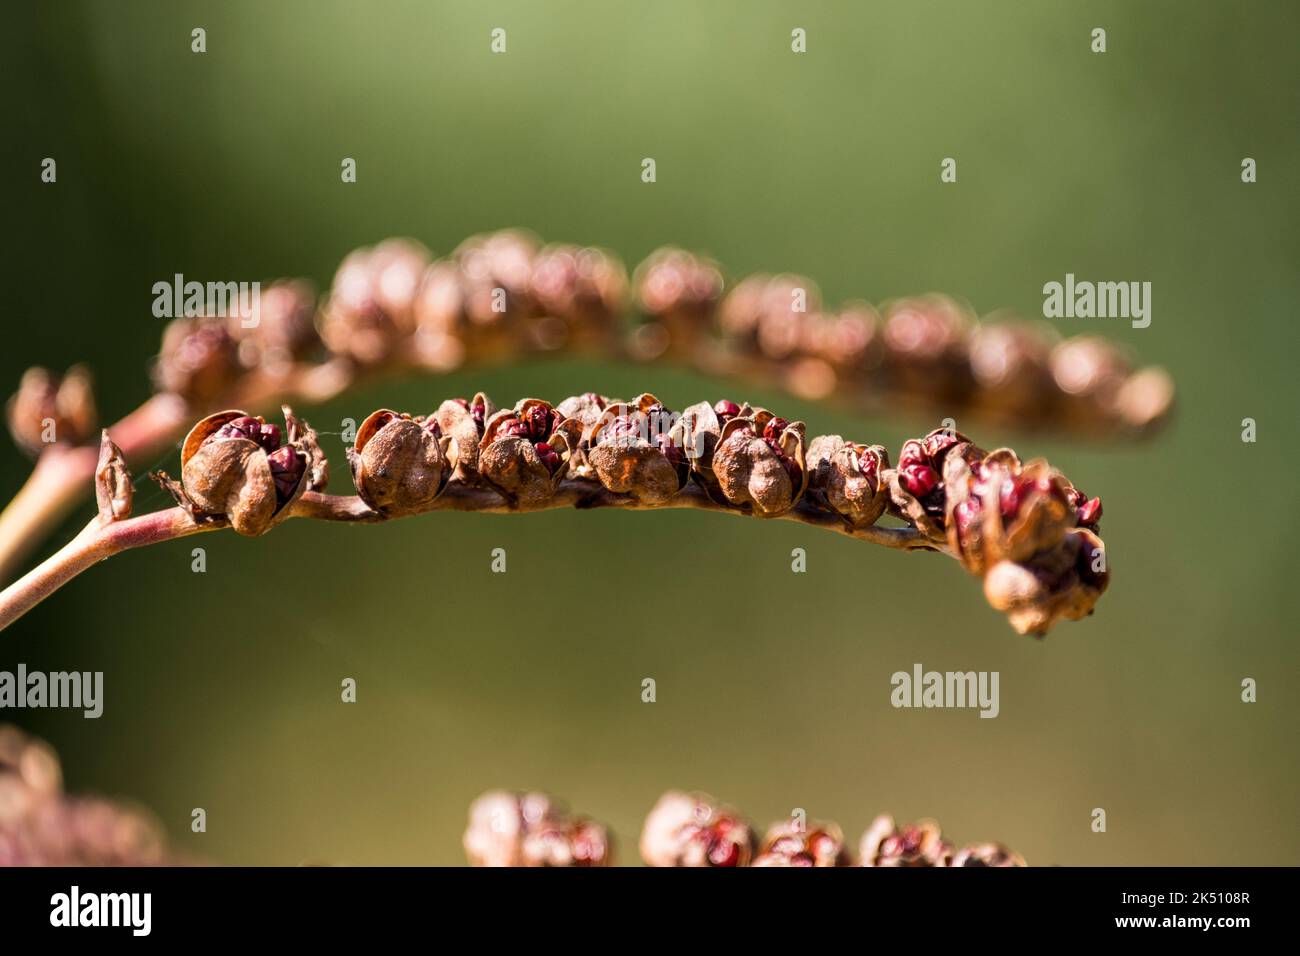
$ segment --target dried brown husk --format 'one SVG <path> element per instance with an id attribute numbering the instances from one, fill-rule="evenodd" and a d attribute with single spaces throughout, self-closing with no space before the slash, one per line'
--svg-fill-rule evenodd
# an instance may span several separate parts
<path id="1" fill-rule="evenodd" d="M 207 439 L 227 423 L 242 417 L 254 417 L 241 410 L 228 410 L 205 417 L 191 429 L 182 446 L 182 479 L 185 495 L 202 514 L 225 517 L 237 533 L 250 536 L 260 535 L 287 517 L 292 503 L 304 493 L 313 473 L 319 471 L 312 447 L 288 442 L 305 460 L 304 470 L 292 494 L 282 502 L 278 500 L 267 453 L 254 441 L 237 437 L 225 438 L 205 443 Z"/>
<path id="2" fill-rule="evenodd" d="M 733 417 L 723 428 L 712 458 L 713 475 L 724 498 L 733 505 L 741 507 L 750 506 L 754 514 L 765 517 L 774 517 L 789 511 L 798 501 L 807 485 L 805 424 L 801 422 L 788 423 L 777 439 L 782 451 L 798 465 L 800 474 L 797 484 L 793 482 L 780 458 L 762 437 L 763 428 L 775 415 L 764 409 L 757 409 L 750 414 Z"/>
<path id="3" fill-rule="evenodd" d="M 106 521 L 120 520 L 129 517 L 132 509 L 133 489 L 130 473 L 123 458 L 120 448 L 110 439 L 107 429 L 102 431 L 100 455 L 95 472 L 95 489 L 97 505 L 100 517 Z"/>
<path id="4" fill-rule="evenodd" d="M 889 502 L 889 486 L 884 475 L 890 464 L 887 450 L 881 445 L 864 446 L 845 441 L 838 434 L 814 438 L 807 451 L 808 473 L 808 493 L 823 505 L 840 514 L 854 527 L 863 527 L 876 523 Z M 864 452 L 874 455 L 878 464 L 874 479 L 862 470 L 860 460 Z"/>
<path id="5" fill-rule="evenodd" d="M 436 438 L 424 425 L 423 421 L 388 409 L 379 409 L 366 418 L 358 429 L 355 443 L 348 453 L 357 494 L 375 511 L 391 515 L 416 513 L 432 503 L 442 491 L 452 471 L 445 451 L 451 439 L 445 435 Z"/>
<path id="6" fill-rule="evenodd" d="M 648 436 L 650 427 L 657 427 L 647 419 L 651 409 L 663 406 L 654 395 L 645 392 L 630 403 L 619 403 L 607 406 L 601 418 L 587 428 L 582 444 L 585 459 L 590 465 L 596 478 L 608 489 L 650 503 L 661 503 L 673 497 L 685 484 L 689 475 L 689 466 L 685 460 L 679 465 L 670 461 L 660 448 L 639 434 L 625 435 L 609 438 L 603 437 L 612 422 L 621 417 L 646 420 Z M 678 420 L 668 431 L 669 438 L 677 447 L 682 448 L 685 431 Z"/>
<path id="7" fill-rule="evenodd" d="M 487 422 L 497 411 L 496 406 L 486 394 L 479 392 L 470 400 L 468 409 L 455 400 L 444 401 L 434 415 L 444 435 L 449 438 L 447 453 L 450 464 L 455 470 L 455 477 L 466 484 L 473 485 L 479 482 L 478 465 L 479 444 L 482 437 L 472 412 L 473 407 L 481 404 L 484 409 L 483 419 L 485 431 Z"/>

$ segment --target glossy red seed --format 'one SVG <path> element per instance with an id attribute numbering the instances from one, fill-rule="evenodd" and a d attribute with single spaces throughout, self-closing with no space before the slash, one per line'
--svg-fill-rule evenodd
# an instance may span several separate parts
<path id="1" fill-rule="evenodd" d="M 906 491 L 918 499 L 924 498 L 938 485 L 938 475 L 936 471 L 925 464 L 910 464 L 901 468 L 899 472 L 899 482 Z"/>
<path id="2" fill-rule="evenodd" d="M 770 442 L 776 442 L 788 425 L 787 420 L 779 417 L 774 417 L 766 423 L 763 432 L 763 436 Z"/>
<path id="3" fill-rule="evenodd" d="M 724 423 L 729 419 L 736 416 L 740 413 L 740 407 L 735 403 L 728 400 L 721 400 L 714 404 L 713 411 L 720 421 Z"/>
<path id="4" fill-rule="evenodd" d="M 708 853 L 709 860 L 712 865 L 718 867 L 735 867 L 739 861 L 740 849 L 736 843 L 723 839 L 713 844 Z"/>

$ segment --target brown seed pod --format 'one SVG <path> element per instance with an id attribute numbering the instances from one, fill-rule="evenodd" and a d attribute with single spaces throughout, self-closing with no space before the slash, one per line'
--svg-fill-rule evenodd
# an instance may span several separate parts
<path id="1" fill-rule="evenodd" d="M 479 478 L 477 469 L 479 444 L 484 434 L 487 422 L 497 411 L 496 406 L 488 396 L 480 392 L 471 399 L 452 399 L 444 401 L 439 407 L 434 416 L 442 431 L 449 439 L 447 453 L 451 465 L 455 470 L 455 477 L 467 484 L 476 484 Z"/>
<path id="2" fill-rule="evenodd" d="M 35 456 L 52 444 L 77 445 L 85 443 L 93 434 L 97 418 L 91 375 L 84 366 L 73 366 L 60 378 L 39 367 L 28 369 L 22 377 L 18 390 L 7 405 L 7 420 L 13 440 L 28 454 Z"/>
<path id="3" fill-rule="evenodd" d="M 100 517 L 105 521 L 121 520 L 130 516 L 132 507 L 133 489 L 131 478 L 120 449 L 110 438 L 106 428 L 102 431 L 100 455 L 95 472 L 95 488 L 97 505 Z"/>
<path id="4" fill-rule="evenodd" d="M 843 516 L 855 528 L 873 524 L 883 512 L 889 500 L 889 486 L 884 474 L 890 463 L 887 450 L 881 445 L 863 445 L 845 441 L 838 435 L 816 437 L 807 452 L 808 476 L 808 494 L 827 507 Z"/>
<path id="5" fill-rule="evenodd" d="M 915 825 L 897 826 L 891 815 L 883 814 L 875 819 L 863 836 L 860 847 L 861 867 L 946 867 L 952 856 L 952 847 L 943 840 L 939 824 L 931 820 L 924 820 Z"/>
<path id="6" fill-rule="evenodd" d="M 225 517 L 238 533 L 255 537 L 287 517 L 289 505 L 307 489 L 311 474 L 316 470 L 314 442 L 281 444 L 280 429 L 242 411 L 230 410 L 208 416 L 195 425 L 184 441 L 181 454 L 183 487 L 186 496 L 200 513 Z"/>
<path id="7" fill-rule="evenodd" d="M 646 819 L 640 840 L 640 855 L 648 865 L 658 867 L 749 867 L 755 849 L 755 837 L 749 825 L 734 811 L 717 803 L 706 794 L 669 791 L 661 797 Z"/>
<path id="8" fill-rule="evenodd" d="M 453 471 L 446 454 L 451 438 L 443 434 L 435 418 L 414 419 L 409 415 L 382 408 L 368 416 L 358 428 L 355 442 L 348 455 L 358 495 L 374 510 L 389 515 L 416 513 L 432 502 L 442 492 Z"/>
<path id="9" fill-rule="evenodd" d="M 716 263 L 675 247 L 664 247 L 655 251 L 638 266 L 633 278 L 636 302 L 641 312 L 659 325 L 662 331 L 661 344 L 654 354 L 670 350 L 675 356 L 690 357 L 695 353 L 699 343 L 710 331 L 710 323 L 724 287 L 723 275 Z"/>
<path id="10" fill-rule="evenodd" d="M 1004 560 L 992 565 L 984 577 L 985 596 L 991 606 L 1006 613 L 1017 633 L 1044 636 L 1058 620 L 1077 620 L 1090 614 L 1110 581 L 1104 542 L 1088 528 L 1076 528 L 1067 532 L 1063 541 L 1055 548 L 1042 552 L 1023 562 Z"/>
<path id="11" fill-rule="evenodd" d="M 759 867 L 846 867 L 852 864 L 840 827 L 833 823 L 806 823 L 802 821 L 788 820 L 775 824 L 769 828 L 752 866 Z"/>
<path id="12" fill-rule="evenodd" d="M 533 261 L 529 282 L 529 292 L 542 317 L 532 329 L 534 344 L 541 349 L 598 347 L 610 340 L 616 318 L 623 311 L 627 290 L 627 275 L 622 262 L 615 256 L 601 249 L 553 243 L 542 249 Z"/>
<path id="13" fill-rule="evenodd" d="M 590 465 L 597 479 L 609 490 L 651 503 L 660 503 L 668 500 L 684 486 L 689 476 L 689 464 L 684 447 L 684 428 L 656 397 L 645 392 L 629 404 L 619 403 L 608 406 L 596 422 L 587 427 L 581 445 L 585 459 Z"/>
<path id="14" fill-rule="evenodd" d="M 805 425 L 801 422 L 790 423 L 762 408 L 748 415 L 731 418 L 723 428 L 712 459 L 712 470 L 722 495 L 732 505 L 752 508 L 754 514 L 765 517 L 777 516 L 791 509 L 802 495 L 807 483 Z"/>
<path id="15" fill-rule="evenodd" d="M 499 411 L 488 421 L 479 448 L 479 474 L 513 504 L 525 507 L 549 499 L 567 473 L 574 446 L 571 430 L 561 427 L 562 417 L 549 403 L 539 399 L 522 399 L 515 408 Z"/>

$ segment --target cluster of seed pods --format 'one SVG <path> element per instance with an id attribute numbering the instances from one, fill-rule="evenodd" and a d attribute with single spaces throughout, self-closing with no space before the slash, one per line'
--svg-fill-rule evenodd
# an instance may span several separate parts
<path id="1" fill-rule="evenodd" d="M 142 810 L 101 798 L 69 796 L 63 792 L 60 759 L 48 745 L 9 725 L 0 725 L 0 866 L 140 866 L 173 864 L 179 861 L 167 850 L 162 831 L 154 819 Z"/>
<path id="2" fill-rule="evenodd" d="M 1010 448 L 985 452 L 959 432 L 938 430 L 903 445 L 895 468 L 885 448 L 832 435 L 807 439 L 805 423 L 789 421 L 765 409 L 725 400 L 672 410 L 649 392 L 625 401 L 587 392 L 557 404 L 530 397 L 502 409 L 481 393 L 470 399 L 452 399 L 422 417 L 380 408 L 362 421 L 348 455 L 356 493 L 377 516 L 396 517 L 427 512 L 450 483 L 492 490 L 509 509 L 544 508 L 566 482 L 583 482 L 643 507 L 668 506 L 691 484 L 721 508 L 759 517 L 779 517 L 796 510 L 829 518 L 851 531 L 870 527 L 888 513 L 916 529 L 930 549 L 948 551 L 984 581 L 987 599 L 1022 633 L 1044 634 L 1059 620 L 1089 615 L 1110 579 L 1100 534 L 1101 501 L 1079 492 L 1065 477 L 1040 459 L 1024 464 Z M 236 409 L 209 416 L 195 426 L 184 443 L 182 500 L 198 515 L 225 518 L 240 534 L 259 535 L 292 513 L 290 505 L 306 492 L 323 490 L 328 470 L 313 431 L 284 409 L 289 439 L 282 443 L 280 428 Z"/>
<path id="3" fill-rule="evenodd" d="M 889 815 L 879 815 L 861 837 L 856 858 L 837 824 L 790 819 L 773 824 L 762 838 L 740 813 L 707 795 L 673 790 L 664 794 L 646 817 L 638 845 L 642 862 L 654 867 L 1025 867 L 1023 857 L 997 843 L 978 843 L 960 849 L 945 840 L 933 820 L 900 827 Z M 492 791 L 481 796 L 471 807 L 463 843 L 470 863 L 477 866 L 537 867 L 542 866 L 612 866 L 614 846 L 606 828 L 583 817 L 571 817 L 545 794 Z"/>
<path id="4" fill-rule="evenodd" d="M 394 238 L 350 253 L 339 267 L 327 294 L 318 301 L 307 283 L 295 280 L 270 284 L 261 296 L 260 321 L 251 327 L 241 316 L 180 317 L 167 328 L 154 370 L 155 385 L 201 410 L 250 390 L 248 380 L 265 387 L 307 366 L 330 369 L 320 380 L 344 385 L 358 374 L 410 366 L 439 371 L 551 351 L 653 361 L 661 358 L 810 399 L 832 398 L 850 407 L 908 403 L 964 420 L 993 420 L 1023 428 L 1053 428 L 1105 436 L 1143 433 L 1161 424 L 1173 407 L 1173 386 L 1161 368 L 1137 369 L 1122 348 L 1095 334 L 1063 339 L 1046 324 L 996 316 L 981 321 L 961 302 L 935 294 L 874 306 L 856 300 L 837 308 L 824 306 L 813 280 L 793 275 L 753 275 L 728 288 L 718 264 L 672 246 L 653 252 L 632 273 L 608 250 L 564 244 L 545 245 L 523 230 L 507 230 L 469 238 L 441 260 L 414 241 Z M 44 395 L 31 383 L 32 402 Z"/>

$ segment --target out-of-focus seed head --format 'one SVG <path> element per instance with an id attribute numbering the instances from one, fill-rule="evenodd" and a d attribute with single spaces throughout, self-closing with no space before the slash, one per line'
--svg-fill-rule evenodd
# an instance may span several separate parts
<path id="1" fill-rule="evenodd" d="M 316 297 L 311 285 L 299 280 L 285 280 L 272 283 L 260 291 L 257 317 L 238 315 L 227 316 L 227 327 L 236 343 L 240 364 L 247 369 L 257 368 L 271 376 L 283 374 L 298 360 L 309 357 L 322 346 L 315 324 Z"/>
<path id="2" fill-rule="evenodd" d="M 1063 540 L 1056 547 L 1039 553 L 1024 561 L 1002 560 L 991 566 L 984 577 L 985 597 L 993 607 L 1006 613 L 1011 624 L 1019 633 L 1043 636 L 1060 620 L 1077 620 L 1092 613 L 1097 601 L 1107 588 L 1110 576 L 1104 542 L 1093 532 L 1085 528 L 1075 528 L 1066 532 Z"/>
<path id="3" fill-rule="evenodd" d="M 492 791 L 482 795 L 471 805 L 468 825 L 462 842 L 471 865 L 488 867 L 607 866 L 612 863 L 612 846 L 607 830 L 599 824 L 584 818 L 573 818 L 542 793 L 515 794 L 504 791 Z"/>
<path id="4" fill-rule="evenodd" d="M 446 453 L 452 438 L 442 435 L 435 416 L 417 420 L 406 414 L 380 409 L 368 416 L 358 428 L 354 446 L 348 453 L 357 494 L 374 510 L 391 515 L 416 513 L 428 506 L 442 491 L 453 470 Z"/>
<path id="5" fill-rule="evenodd" d="M 749 865 L 754 853 L 755 837 L 749 825 L 734 811 L 718 804 L 705 794 L 670 791 L 663 795 L 647 817 L 640 839 L 640 850 L 643 860 L 652 867 L 743 867 Z"/>
<path id="6" fill-rule="evenodd" d="M 846 867 L 851 865 L 851 858 L 845 846 L 842 831 L 835 823 L 816 824 L 790 820 L 775 824 L 769 829 L 752 866 L 762 867 Z"/>
<path id="7" fill-rule="evenodd" d="M 875 819 L 863 836 L 860 847 L 861 866 L 867 867 L 946 867 L 952 856 L 952 847 L 944 841 L 938 823 L 926 820 L 914 825 L 897 826 L 890 815 L 881 815 Z"/>
<path id="8" fill-rule="evenodd" d="M 231 334 L 227 320 L 221 317 L 184 317 L 170 321 L 163 334 L 161 349 L 153 368 L 154 384 L 159 390 L 176 394 L 196 408 L 207 406 L 229 394 L 245 372 L 239 360 L 237 344 Z"/>
<path id="9" fill-rule="evenodd" d="M 89 371 L 83 366 L 74 366 L 60 379 L 42 368 L 34 367 L 23 374 L 18 390 L 7 404 L 7 422 L 15 443 L 28 454 L 36 456 L 52 445 L 74 446 L 84 444 L 93 436 L 97 420 L 92 381 Z"/>

